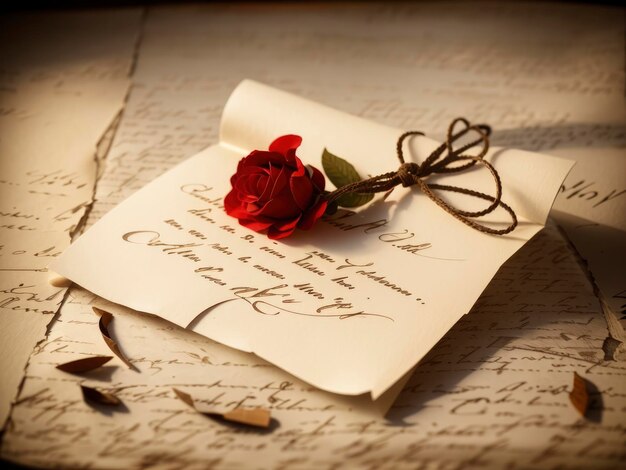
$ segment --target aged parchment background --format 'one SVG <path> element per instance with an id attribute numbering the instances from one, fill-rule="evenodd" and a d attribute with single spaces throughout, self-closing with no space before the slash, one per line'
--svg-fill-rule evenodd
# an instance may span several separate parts
<path id="1" fill-rule="evenodd" d="M 335 468 L 343 464 L 371 468 L 543 467 L 612 468 L 624 462 L 624 361 L 606 344 L 624 334 L 618 319 L 609 316 L 619 303 L 624 277 L 614 258 L 608 266 L 622 278 L 613 276 L 601 304 L 577 255 L 553 224 L 503 268 L 473 310 L 439 344 L 418 369 L 385 422 L 339 404 L 252 357 L 228 350 L 169 324 L 131 312 L 120 312 L 115 331 L 140 373 L 112 365 L 86 382 L 119 392 L 129 410 L 106 415 L 83 405 L 76 379 L 53 369 L 54 364 L 85 355 L 107 352 L 98 335 L 90 294 L 73 288 L 45 340 L 33 353 L 2 441 L 2 458 L 39 466 L 198 468 L 245 466 L 253 468 Z M 257 79 L 361 116 L 400 127 L 421 129 L 439 139 L 449 119 L 461 114 L 493 124 L 496 142 L 580 159 L 585 163 L 571 174 L 556 209 L 588 220 L 582 224 L 564 225 L 568 233 L 597 222 L 623 231 L 624 133 L 623 19 L 621 10 L 578 6 L 427 3 L 414 6 L 265 7 L 153 8 L 143 18 L 128 101 L 97 185 L 88 224 L 154 177 L 215 140 L 221 109 L 232 88 L 244 77 Z M 209 402 L 257 404 L 272 408 L 281 426 L 265 435 L 224 427 L 192 414 L 172 395 L 171 386 L 188 389 Z M 590 421 L 579 418 L 567 398 L 573 370 L 590 379 L 602 394 L 603 406 Z M 33 303 L 32 291 L 13 291 L 2 294 Z M 47 296 L 49 288 L 40 278 L 33 285 Z M 600 263 L 594 273 L 599 282 L 605 266 Z M 124 12 L 131 24 L 137 13 Z M 613 326 L 609 334 L 605 315 Z"/>

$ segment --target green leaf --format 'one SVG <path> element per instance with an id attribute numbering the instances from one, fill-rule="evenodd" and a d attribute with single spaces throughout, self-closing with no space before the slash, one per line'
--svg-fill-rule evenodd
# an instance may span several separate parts
<path id="1" fill-rule="evenodd" d="M 374 195 L 373 193 L 349 193 L 341 196 L 336 200 L 338 206 L 345 207 L 358 207 L 367 203 L 373 199 Z"/>
<path id="2" fill-rule="evenodd" d="M 332 183 L 338 188 L 360 181 L 362 179 L 354 167 L 354 166 L 345 160 L 331 153 L 325 148 L 322 155 L 322 164 L 324 171 Z"/>
<path id="3" fill-rule="evenodd" d="M 324 149 L 322 156 L 322 166 L 329 180 L 338 188 L 357 182 L 361 181 L 362 179 L 352 164 Z M 344 207 L 357 207 L 367 203 L 373 199 L 374 194 L 370 193 L 350 193 L 342 196 L 336 200 L 338 205 Z"/>

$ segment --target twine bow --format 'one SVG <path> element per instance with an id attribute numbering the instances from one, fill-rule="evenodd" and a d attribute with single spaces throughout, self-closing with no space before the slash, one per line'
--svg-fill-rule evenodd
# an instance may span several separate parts
<path id="1" fill-rule="evenodd" d="M 438 147 L 420 164 L 404 161 L 403 144 L 407 137 L 424 134 L 418 131 L 407 131 L 399 137 L 396 148 L 398 158 L 401 164 L 397 171 L 387 173 L 347 185 L 327 194 L 326 198 L 330 203 L 347 193 L 370 193 L 387 192 L 399 185 L 406 187 L 417 185 L 421 191 L 443 209 L 465 224 L 483 233 L 502 235 L 512 232 L 518 224 L 516 215 L 512 208 L 501 200 L 502 186 L 500 178 L 494 167 L 484 158 L 489 148 L 490 127 L 483 124 L 473 125 L 463 118 L 457 118 L 449 125 L 446 141 Z M 424 182 L 429 175 L 461 172 L 472 167 L 478 163 L 487 168 L 493 177 L 497 194 L 494 196 L 463 187 Z M 487 208 L 477 211 L 466 211 L 453 206 L 442 199 L 434 190 L 454 192 L 467 195 L 491 202 Z M 502 207 L 511 216 L 511 223 L 504 229 L 494 229 L 475 220 L 495 211 L 498 207 Z M 452 145 L 472 130 L 479 135 L 476 139 L 456 149 Z M 466 155 L 462 153 L 480 144 L 482 146 L 477 155 Z M 455 129 L 460 122 L 464 126 L 455 133 Z"/>

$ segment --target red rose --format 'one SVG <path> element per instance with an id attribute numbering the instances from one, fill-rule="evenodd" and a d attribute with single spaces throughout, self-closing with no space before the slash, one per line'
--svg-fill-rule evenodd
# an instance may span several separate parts
<path id="1" fill-rule="evenodd" d="M 224 203 L 225 209 L 228 214 L 238 219 L 240 224 L 255 231 L 259 232 L 267 230 L 268 238 L 279 239 L 291 235 L 296 228 L 309 229 L 325 212 L 327 203 L 322 197 L 326 180 L 321 172 L 313 167 L 304 165 L 296 155 L 296 149 L 301 145 L 302 137 L 295 135 L 286 135 L 276 139 L 270 146 L 268 151 L 253 151 L 239 162 L 236 173 L 231 177 L 232 189 L 225 198 Z"/>

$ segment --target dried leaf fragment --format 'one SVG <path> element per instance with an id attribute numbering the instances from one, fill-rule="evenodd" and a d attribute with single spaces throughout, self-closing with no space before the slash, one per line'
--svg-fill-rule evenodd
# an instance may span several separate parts
<path id="1" fill-rule="evenodd" d="M 80 384 L 82 392 L 85 401 L 95 403 L 100 405 L 113 406 L 118 406 L 122 404 L 121 400 L 113 394 L 106 392 L 102 392 L 94 388 L 88 387 Z"/>
<path id="2" fill-rule="evenodd" d="M 181 400 L 189 406 L 195 409 L 196 409 L 192 398 L 190 395 L 178 389 L 174 388 L 173 389 L 173 390 L 179 399 Z"/>
<path id="3" fill-rule="evenodd" d="M 190 395 L 178 389 L 174 388 L 173 389 L 178 398 L 199 413 L 214 418 L 219 418 L 228 421 L 256 427 L 269 428 L 271 421 L 271 414 L 269 410 L 260 407 L 254 408 L 236 408 L 228 412 L 222 413 L 202 408 L 202 406 L 197 406 Z"/>
<path id="4" fill-rule="evenodd" d="M 236 422 L 253 426 L 266 428 L 270 425 L 271 419 L 270 411 L 264 408 L 258 407 L 256 408 L 236 408 L 233 410 L 222 414 L 223 418 L 229 421 Z"/>
<path id="5" fill-rule="evenodd" d="M 116 356 L 126 364 L 129 369 L 137 370 L 136 368 L 127 358 L 122 352 L 115 340 L 111 338 L 108 328 L 114 317 L 111 313 L 107 312 L 96 307 L 92 307 L 95 313 L 100 316 L 99 325 L 99 329 L 106 344 Z"/>
<path id="6" fill-rule="evenodd" d="M 65 372 L 72 373 L 80 373 L 90 371 L 97 368 L 102 366 L 113 358 L 112 356 L 92 356 L 56 365 L 56 368 Z"/>
<path id="7" fill-rule="evenodd" d="M 571 401 L 574 407 L 578 410 L 580 414 L 584 416 L 587 412 L 590 403 L 590 399 L 587 387 L 587 381 L 581 376 L 578 373 L 574 372 L 573 388 L 569 395 Z"/>

